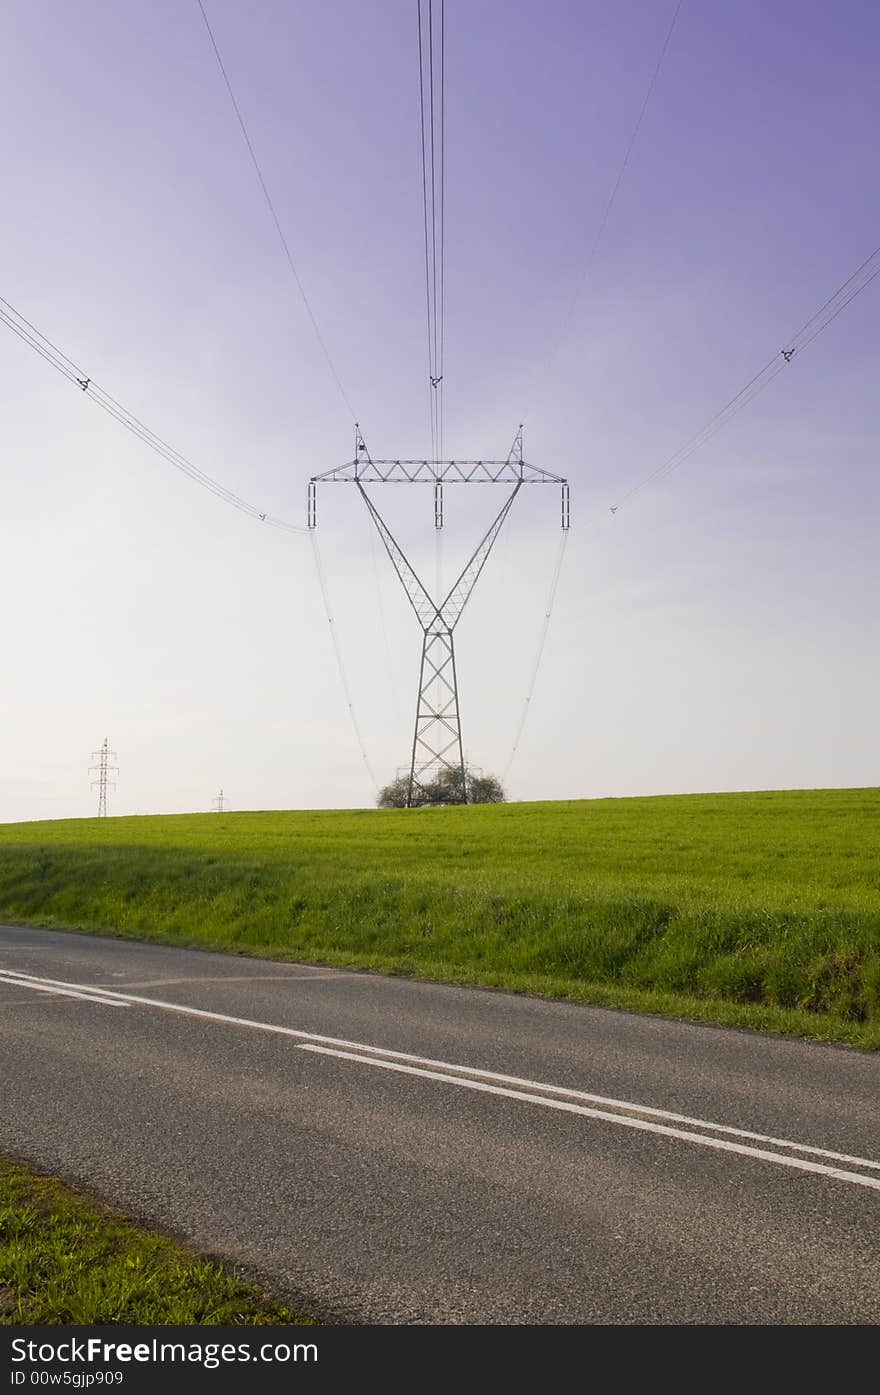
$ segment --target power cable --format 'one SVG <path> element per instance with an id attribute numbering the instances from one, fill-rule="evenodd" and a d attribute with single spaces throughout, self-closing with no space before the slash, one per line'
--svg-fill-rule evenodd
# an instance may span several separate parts
<path id="1" fill-rule="evenodd" d="M 579 296 L 587 277 L 607 225 L 652 96 L 684 1 L 678 0 L 677 4 L 641 106 L 606 206 L 598 227 L 582 276 L 581 286 L 576 294 Z"/>
<path id="2" fill-rule="evenodd" d="M 562 533 L 547 602 L 538 646 L 532 668 L 522 713 L 515 735 L 510 755 L 502 775 L 502 782 L 506 779 L 517 753 L 523 733 L 537 682 L 538 675 L 549 630 L 557 590 L 564 560 L 569 531 L 565 529 Z"/>
<path id="3" fill-rule="evenodd" d="M 441 11 L 440 30 L 441 34 L 440 55 L 440 319 L 439 342 L 439 453 L 442 460 L 444 452 L 445 372 L 445 224 L 445 2 L 441 0 Z"/>
<path id="4" fill-rule="evenodd" d="M 336 368 L 297 270 L 291 250 L 276 211 L 223 61 L 202 0 L 197 0 L 198 5 L 226 87 L 265 200 L 273 221 L 291 272 L 326 362 L 351 417 L 356 420 L 356 414 Z"/>
<path id="5" fill-rule="evenodd" d="M 436 162 L 437 146 L 435 130 L 434 59 L 433 30 L 433 0 L 428 0 L 429 28 L 429 79 L 430 115 L 431 185 L 432 255 L 433 346 L 434 362 L 438 363 L 437 275 L 436 183 Z"/>
<path id="6" fill-rule="evenodd" d="M 259 183 L 297 289 L 312 325 L 317 340 L 335 383 L 350 415 L 357 425 L 358 417 L 339 375 L 297 270 L 291 250 L 278 216 L 226 68 L 222 58 L 202 0 L 197 0 L 199 8 L 237 120 Z M 311 530 L 313 549 L 324 606 L 333 641 L 340 678 L 346 703 L 361 753 L 374 787 L 378 788 L 363 742 L 348 681 L 339 637 L 334 624 L 314 530 Z"/>
<path id="7" fill-rule="evenodd" d="M 92 378 L 7 301 L 0 296 L 0 319 L 12 332 L 94 403 L 143 443 L 190 479 L 239 511 L 271 527 L 298 534 L 309 531 L 258 508 L 207 474 L 150 428 L 96 383 Z"/>
<path id="8" fill-rule="evenodd" d="M 427 183 L 427 163 L 425 117 L 422 6 L 421 0 L 417 0 L 419 70 L 420 123 L 425 265 L 427 345 L 428 349 L 429 405 L 431 433 L 431 457 L 437 459 L 435 425 L 435 392 L 433 368 L 432 316 Z"/>
<path id="9" fill-rule="evenodd" d="M 555 344 L 545 357 L 538 370 L 538 377 L 544 373 L 557 355 L 566 339 L 578 304 L 586 286 L 640 132 L 682 9 L 683 0 L 677 0 L 670 22 L 606 203 L 591 244 L 575 291 L 570 300 L 563 324 Z M 504 774 L 505 778 L 515 758 L 525 725 L 536 684 L 545 646 L 569 530 L 564 530 L 551 585 L 547 608 L 521 717 Z"/>
<path id="10" fill-rule="evenodd" d="M 319 586 L 333 644 L 340 679 L 351 722 L 363 761 L 374 789 L 378 792 L 379 786 L 368 757 L 353 702 L 340 642 L 332 612 L 315 530 L 310 533 Z"/>
<path id="11" fill-rule="evenodd" d="M 610 510 L 614 515 L 650 484 L 668 476 L 705 444 L 739 412 L 756 398 L 792 361 L 804 349 L 880 274 L 880 246 L 878 246 L 772 359 L 693 436 L 675 452 L 631 487 Z"/>
<path id="12" fill-rule="evenodd" d="M 880 246 L 878 246 L 851 275 L 802 326 L 778 353 L 693 436 L 677 451 L 630 488 L 610 510 L 612 516 L 650 484 L 668 476 L 713 437 L 740 411 L 755 399 L 792 361 L 804 349 L 880 274 Z M 506 777 L 518 749 L 534 691 L 545 645 L 568 535 L 564 530 L 553 578 L 544 623 L 521 718 L 503 778 Z"/>
<path id="13" fill-rule="evenodd" d="M 596 256 L 607 226 L 660 74 L 684 1 L 678 0 L 628 141 L 607 201 L 591 244 L 574 293 L 569 300 L 568 307 L 561 329 L 554 346 L 547 354 L 539 367 L 537 376 L 542 375 L 558 354 L 567 337 L 576 310 L 589 279 Z"/>
<path id="14" fill-rule="evenodd" d="M 290 523 L 259 509 L 212 478 L 160 437 L 99 386 L 93 379 L 6 300 L 0 296 L 0 321 L 82 393 L 151 449 L 195 482 L 240 511 L 272 527 L 300 535 L 308 533 L 311 538 L 321 594 L 333 642 L 339 674 L 347 707 L 361 754 L 373 785 L 378 790 L 378 784 L 368 758 L 354 706 L 340 643 L 332 614 L 315 532 Z"/>
<path id="15" fill-rule="evenodd" d="M 366 513 L 365 518 L 371 564 L 376 594 L 377 610 L 385 655 L 385 667 L 391 699 L 396 709 L 398 718 L 403 719 L 398 685 L 392 680 L 393 664 L 390 643 L 386 621 L 382 587 L 376 549 L 375 530 L 370 516 Z"/>
<path id="16" fill-rule="evenodd" d="M 439 25 L 435 23 L 434 0 L 417 0 L 420 130 L 423 206 L 429 401 L 432 460 L 442 459 L 443 439 L 445 328 L 444 298 L 445 282 L 445 0 L 438 0 Z M 435 29 L 440 31 L 435 46 Z"/>

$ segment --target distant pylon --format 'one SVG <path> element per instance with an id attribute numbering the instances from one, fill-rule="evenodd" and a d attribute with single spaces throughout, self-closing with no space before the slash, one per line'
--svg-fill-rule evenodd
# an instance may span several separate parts
<path id="1" fill-rule="evenodd" d="M 98 763 L 90 767 L 90 773 L 97 772 L 97 778 L 91 782 L 91 787 L 99 790 L 98 817 L 106 817 L 108 813 L 108 805 L 107 796 L 108 788 L 116 789 L 116 783 L 109 778 L 111 774 L 118 774 L 118 767 L 110 762 L 117 760 L 117 753 L 108 749 L 108 741 L 106 737 L 100 750 L 92 752 L 92 756 Z"/>
<path id="2" fill-rule="evenodd" d="M 224 812 L 225 805 L 224 800 L 224 790 L 221 788 L 217 797 L 212 802 L 214 811 L 220 813 Z"/>

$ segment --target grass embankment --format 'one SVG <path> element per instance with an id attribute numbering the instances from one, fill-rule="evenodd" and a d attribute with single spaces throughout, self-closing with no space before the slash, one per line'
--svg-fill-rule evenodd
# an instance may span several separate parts
<path id="1" fill-rule="evenodd" d="M 404 811 L 336 811 L 166 816 L 0 826 L 0 918 L 40 925 L 78 928 L 236 952 L 318 961 L 526 991 L 880 1046 L 880 789 L 684 796 Z"/>
<path id="2" fill-rule="evenodd" d="M 119 1214 L 77 1194 L 56 1180 L 40 1177 L 24 1167 L 0 1160 L 0 1325 L 75 1324 L 254 1325 L 304 1323 L 311 1321 L 265 1298 L 254 1285 L 166 1238 L 146 1233 Z"/>

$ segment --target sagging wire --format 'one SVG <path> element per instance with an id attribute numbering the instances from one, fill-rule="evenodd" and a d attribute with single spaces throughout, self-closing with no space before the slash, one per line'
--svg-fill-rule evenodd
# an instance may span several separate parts
<path id="1" fill-rule="evenodd" d="M 607 201 L 592 241 L 574 293 L 569 299 L 568 306 L 560 332 L 554 345 L 543 360 L 538 371 L 538 378 L 545 373 L 559 353 L 566 340 L 575 312 L 590 278 L 594 262 L 604 235 L 651 100 L 682 8 L 683 0 L 678 0 L 653 70 Z"/>
<path id="2" fill-rule="evenodd" d="M 374 790 L 378 793 L 379 785 L 369 759 L 355 710 L 338 634 L 333 616 L 317 539 L 317 530 L 311 530 L 310 535 L 321 596 L 333 644 L 340 679 L 351 723 L 363 761 Z"/>
<path id="3" fill-rule="evenodd" d="M 563 529 L 550 587 L 539 641 L 531 672 L 522 712 L 508 760 L 503 772 L 502 781 L 506 780 L 510 769 L 517 754 L 528 716 L 548 635 L 557 591 L 562 570 L 570 530 Z"/>
<path id="4" fill-rule="evenodd" d="M 353 420 L 357 415 L 347 394 L 323 336 L 316 317 L 299 275 L 288 241 L 279 219 L 259 162 L 212 29 L 202 0 L 196 0 L 233 108 L 269 211 L 295 284 L 323 355 L 341 396 Z"/>
<path id="5" fill-rule="evenodd" d="M 186 476 L 224 502 L 267 526 L 297 534 L 304 534 L 308 530 L 275 516 L 244 499 L 202 470 L 115 399 L 6 300 L 0 296 L 0 321 L 88 398 L 144 444 Z"/>
<path id="6" fill-rule="evenodd" d="M 770 361 L 694 435 L 669 457 L 639 480 L 609 508 L 613 516 L 647 487 L 667 477 L 713 437 L 740 411 L 755 399 L 804 350 L 880 273 L 880 246 L 878 246 Z"/>
<path id="7" fill-rule="evenodd" d="M 403 716 L 398 685 L 393 680 L 393 664 L 389 637 L 387 628 L 384 603 L 376 548 L 375 529 L 368 513 L 366 519 L 370 557 L 377 599 L 377 608 L 385 656 L 385 668 L 394 705 L 399 719 Z"/>
<path id="8" fill-rule="evenodd" d="M 310 534 L 322 598 L 331 634 L 344 696 L 360 751 L 373 786 L 379 788 L 367 755 L 354 707 L 342 653 L 331 610 L 315 532 L 288 522 L 260 509 L 215 480 L 155 433 L 102 388 L 75 362 L 4 298 L 0 296 L 0 321 L 71 384 L 142 442 L 181 472 L 225 503 L 268 526 L 301 535 Z"/>
<path id="9" fill-rule="evenodd" d="M 444 308 L 445 254 L 445 0 L 438 1 L 439 23 L 434 20 L 434 0 L 417 0 L 420 127 L 423 203 L 429 402 L 431 434 L 431 457 L 435 461 L 443 457 L 445 324 Z M 437 55 L 435 60 L 435 30 Z"/>

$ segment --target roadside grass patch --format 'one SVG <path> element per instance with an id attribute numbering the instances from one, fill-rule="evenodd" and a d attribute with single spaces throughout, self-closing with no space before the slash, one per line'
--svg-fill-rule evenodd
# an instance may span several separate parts
<path id="1" fill-rule="evenodd" d="M 120 1214 L 20 1165 L 0 1159 L 0 1325 L 71 1324 L 255 1325 L 310 1324 L 314 1321 L 266 1298 L 259 1289 L 232 1270 L 192 1253 L 176 1241 L 144 1231 Z"/>
<path id="2" fill-rule="evenodd" d="M 296 811 L 62 821 L 0 826 L 0 918 L 284 959 L 298 959 L 556 996 L 844 1041 L 863 1046 L 880 1047 L 880 789 L 769 792 L 385 811 Z"/>

